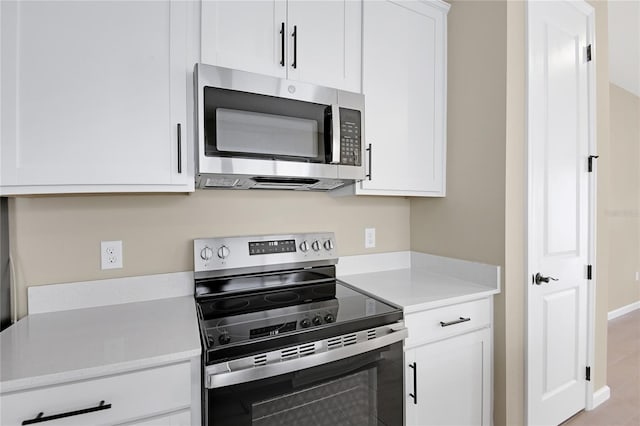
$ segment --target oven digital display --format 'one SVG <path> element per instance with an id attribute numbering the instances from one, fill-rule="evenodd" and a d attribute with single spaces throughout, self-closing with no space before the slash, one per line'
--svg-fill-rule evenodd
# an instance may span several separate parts
<path id="1" fill-rule="evenodd" d="M 265 327 L 250 329 L 250 339 L 261 337 L 268 336 L 275 336 L 281 333 L 291 331 L 295 331 L 297 323 L 296 321 L 289 322 Z"/>
<path id="2" fill-rule="evenodd" d="M 259 241 L 253 242 L 249 242 L 249 254 L 253 256 L 254 255 L 258 255 L 280 253 L 287 253 L 296 252 L 296 247 L 295 240 L 292 239 L 290 240 Z"/>

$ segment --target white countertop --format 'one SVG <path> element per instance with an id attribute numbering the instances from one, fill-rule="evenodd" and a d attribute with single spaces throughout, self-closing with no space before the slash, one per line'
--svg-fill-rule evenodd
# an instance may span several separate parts
<path id="1" fill-rule="evenodd" d="M 0 333 L 0 394 L 8 392 L 119 373 L 186 360 L 201 355 L 201 349 L 194 297 L 186 292 L 192 288 L 192 275 L 188 273 L 171 274 L 29 288 L 29 305 L 31 314 Z M 346 282 L 403 308 L 408 313 L 489 296 L 500 292 L 500 267 L 413 252 L 396 252 L 340 258 L 337 275 Z M 151 294 L 167 298 L 129 303 L 123 301 L 138 300 Z M 102 306 L 106 295 L 112 305 Z"/>
<path id="2" fill-rule="evenodd" d="M 201 350 L 194 299 L 192 295 L 158 300 L 29 315 L 0 333 L 0 393 L 123 372 L 186 360 L 200 355 Z"/>
<path id="3" fill-rule="evenodd" d="M 441 257 L 418 253 L 410 253 L 409 267 L 396 269 L 356 274 L 341 274 L 340 279 L 347 283 L 403 308 L 405 313 L 409 313 L 486 297 L 500 292 L 500 268 L 496 266 Z"/>

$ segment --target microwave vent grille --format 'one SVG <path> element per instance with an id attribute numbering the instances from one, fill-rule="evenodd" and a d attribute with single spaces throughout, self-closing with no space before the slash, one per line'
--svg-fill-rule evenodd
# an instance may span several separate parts
<path id="1" fill-rule="evenodd" d="M 207 187 L 230 188 L 236 186 L 240 180 L 238 178 L 222 177 L 207 177 L 206 179 L 205 186 Z"/>

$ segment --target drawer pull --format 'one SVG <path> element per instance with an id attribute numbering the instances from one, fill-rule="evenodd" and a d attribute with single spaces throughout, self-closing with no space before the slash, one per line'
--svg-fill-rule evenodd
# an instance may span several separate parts
<path id="1" fill-rule="evenodd" d="M 46 416 L 41 411 L 34 419 L 25 420 L 20 424 L 26 425 L 50 421 L 62 418 L 85 414 L 97 411 L 109 409 L 112 407 L 112 404 L 105 404 L 105 400 L 101 400 L 99 405 L 94 407 L 73 411 L 57 414 Z"/>
<path id="2" fill-rule="evenodd" d="M 471 319 L 470 317 L 468 318 L 461 317 L 457 320 L 456 320 L 448 322 L 440 322 L 441 327 L 445 327 L 461 323 L 470 321 Z"/>

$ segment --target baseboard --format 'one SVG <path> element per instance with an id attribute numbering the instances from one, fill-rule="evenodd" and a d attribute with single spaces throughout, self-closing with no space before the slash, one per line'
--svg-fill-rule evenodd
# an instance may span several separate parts
<path id="1" fill-rule="evenodd" d="M 610 398 L 610 387 L 605 385 L 593 393 L 592 399 L 592 403 L 590 407 L 587 407 L 587 411 L 593 410 L 606 401 Z"/>
<path id="2" fill-rule="evenodd" d="M 608 313 L 608 320 L 610 320 L 614 319 L 631 312 L 635 310 L 640 309 L 640 301 L 637 301 L 637 302 L 627 305 L 609 312 Z"/>

